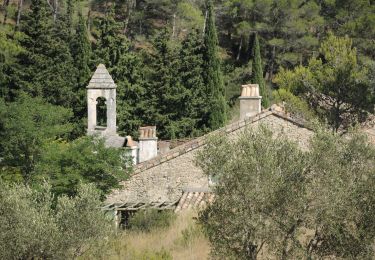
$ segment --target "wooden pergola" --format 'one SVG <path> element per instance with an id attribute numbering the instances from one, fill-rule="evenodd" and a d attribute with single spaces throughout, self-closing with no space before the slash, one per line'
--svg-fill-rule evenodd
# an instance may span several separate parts
<path id="1" fill-rule="evenodd" d="M 110 212 L 113 214 L 116 227 L 118 227 L 122 224 L 127 225 L 127 222 L 130 216 L 137 212 L 137 211 L 152 208 L 150 209 L 155 209 L 159 211 L 168 210 L 175 210 L 176 207 L 179 201 L 179 199 L 175 201 L 150 202 L 145 202 L 141 201 L 135 202 L 128 202 L 114 203 L 106 205 L 101 208 L 103 211 Z"/>

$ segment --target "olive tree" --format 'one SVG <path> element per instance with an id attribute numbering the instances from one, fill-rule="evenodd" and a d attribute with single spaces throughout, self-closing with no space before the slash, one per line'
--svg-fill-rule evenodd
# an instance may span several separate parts
<path id="1" fill-rule="evenodd" d="M 260 254 L 285 259 L 295 258 L 302 259 L 336 256 L 352 258 L 373 256 L 373 249 L 375 220 L 370 216 L 374 216 L 375 189 L 374 176 L 375 149 L 367 143 L 365 138 L 357 134 L 344 138 L 321 131 L 312 138 L 309 151 L 301 150 L 296 143 L 288 140 L 282 135 L 275 135 L 263 126 L 256 130 L 246 130 L 236 138 L 229 138 L 225 135 L 210 138 L 207 144 L 197 157 L 197 163 L 206 174 L 217 180 L 213 188 L 215 199 L 200 215 L 200 220 L 212 245 L 212 255 L 217 258 L 256 259 Z"/>
<path id="2" fill-rule="evenodd" d="M 100 202 L 100 194 L 93 185 L 82 185 L 78 188 L 77 195 L 73 197 L 62 196 L 58 198 L 54 198 L 50 185 L 45 184 L 40 190 L 35 190 L 23 185 L 11 185 L 0 182 L 0 259 L 68 259 L 78 257 L 93 246 L 101 243 L 105 243 L 107 237 L 111 235 L 113 228 L 110 220 L 99 210 Z"/>

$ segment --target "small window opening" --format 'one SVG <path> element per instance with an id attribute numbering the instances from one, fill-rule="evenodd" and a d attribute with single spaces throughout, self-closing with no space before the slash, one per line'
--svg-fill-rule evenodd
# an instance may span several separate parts
<path id="1" fill-rule="evenodd" d="M 97 100 L 97 108 L 96 106 L 97 112 L 97 126 L 103 127 L 107 127 L 107 112 L 106 99 L 102 97 L 99 97 Z"/>

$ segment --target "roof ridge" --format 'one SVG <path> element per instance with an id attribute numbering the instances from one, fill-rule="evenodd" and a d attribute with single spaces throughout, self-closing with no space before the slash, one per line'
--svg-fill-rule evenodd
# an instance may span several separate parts
<path id="1" fill-rule="evenodd" d="M 206 137 L 219 133 L 230 133 L 235 131 L 248 125 L 258 121 L 270 115 L 274 115 L 278 117 L 282 118 L 292 123 L 304 128 L 311 129 L 302 122 L 292 118 L 286 114 L 279 112 L 269 108 L 254 116 L 241 120 L 235 122 L 213 131 L 179 146 L 178 146 L 164 154 L 156 156 L 152 159 L 141 163 L 135 166 L 135 170 L 133 174 L 134 175 L 154 167 L 175 158 L 187 153 L 200 147 L 204 145 Z"/>

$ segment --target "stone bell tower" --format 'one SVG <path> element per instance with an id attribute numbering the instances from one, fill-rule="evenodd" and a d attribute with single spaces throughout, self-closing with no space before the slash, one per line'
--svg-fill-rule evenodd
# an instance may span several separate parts
<path id="1" fill-rule="evenodd" d="M 87 96 L 88 118 L 88 122 L 87 135 L 98 135 L 104 137 L 106 141 L 106 146 L 116 147 L 120 147 L 124 144 L 125 138 L 118 136 L 116 132 L 117 131 L 116 120 L 116 89 L 117 87 L 109 73 L 104 64 L 99 64 L 87 87 Z M 98 107 L 98 100 L 105 98 L 106 116 L 106 122 L 105 126 L 98 125 L 97 115 Z"/>

